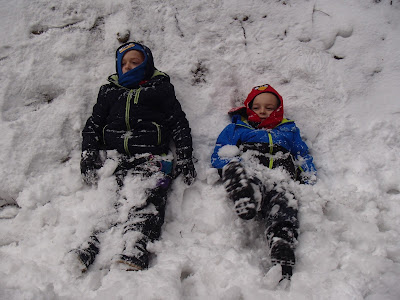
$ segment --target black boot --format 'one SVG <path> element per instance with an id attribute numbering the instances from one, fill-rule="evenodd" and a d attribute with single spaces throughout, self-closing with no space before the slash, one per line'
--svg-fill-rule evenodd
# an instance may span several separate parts
<path id="1" fill-rule="evenodd" d="M 254 199 L 254 191 L 243 167 L 239 162 L 231 162 L 223 168 L 223 179 L 225 187 L 230 199 L 234 200 L 235 210 L 238 216 L 243 219 L 248 220 L 254 218 L 256 214 L 257 208 L 256 203 Z"/>
<path id="2" fill-rule="evenodd" d="M 138 257 L 136 256 L 130 256 L 122 254 L 121 253 L 117 259 L 117 262 L 124 265 L 125 266 L 123 268 L 127 271 L 137 271 L 144 270 L 148 268 L 149 260 L 147 255 L 143 255 Z"/>
<path id="3" fill-rule="evenodd" d="M 294 250 L 291 245 L 287 242 L 283 240 L 278 240 L 272 244 L 270 252 L 271 260 L 272 264 L 275 265 L 280 264 L 282 268 L 282 280 L 286 279 L 290 280 L 292 273 L 292 269 L 295 264 L 295 257 Z"/>
<path id="4" fill-rule="evenodd" d="M 71 250 L 71 252 L 74 252 L 77 256 L 82 265 L 82 270 L 81 270 L 83 273 L 86 272 L 89 267 L 94 261 L 96 256 L 99 252 L 99 241 L 96 236 L 91 236 L 87 247 L 83 248 L 80 248 Z"/>
<path id="5" fill-rule="evenodd" d="M 129 253 L 124 249 L 125 254 L 121 254 L 117 256 L 116 262 L 122 264 L 122 268 L 123 268 L 127 271 L 138 271 L 147 269 L 149 265 L 149 253 L 146 248 L 146 239 L 141 239 L 143 240 L 138 241 L 134 247 Z"/>

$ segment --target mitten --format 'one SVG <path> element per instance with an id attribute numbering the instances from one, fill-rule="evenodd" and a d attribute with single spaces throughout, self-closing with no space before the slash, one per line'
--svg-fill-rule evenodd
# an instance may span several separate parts
<path id="1" fill-rule="evenodd" d="M 85 183 L 89 185 L 96 184 L 98 179 L 98 176 L 96 170 L 100 169 L 102 167 L 102 163 L 99 155 L 99 151 L 97 150 L 88 150 L 82 152 L 80 165 L 82 177 Z"/>

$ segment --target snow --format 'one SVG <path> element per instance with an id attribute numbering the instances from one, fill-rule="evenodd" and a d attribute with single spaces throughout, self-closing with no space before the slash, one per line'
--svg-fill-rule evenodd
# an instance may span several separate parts
<path id="1" fill-rule="evenodd" d="M 400 298 L 400 169 L 399 138 L 400 119 L 400 0 L 313 0 L 220 0 L 145 1 L 141 0 L 66 0 L 0 0 L 0 71 L 0 163 L 0 299 L 343 299 L 392 300 Z M 170 75 L 179 99 L 192 127 L 198 179 L 188 188 L 179 177 L 174 183 L 170 195 L 161 239 L 150 245 L 153 255 L 149 271 L 127 272 L 113 267 L 111 260 L 113 252 L 118 250 L 119 230 L 107 231 L 98 259 L 85 275 L 77 276 L 71 269 L 66 253 L 86 240 L 92 229 L 115 218 L 110 212 L 116 198 L 114 180 L 105 168 L 98 188 L 89 188 L 82 183 L 79 170 L 81 131 L 96 100 L 98 90 L 115 68 L 114 51 L 120 44 L 116 38 L 130 31 L 131 39 L 141 41 L 152 49 L 157 67 Z M 280 269 L 271 266 L 262 224 L 238 219 L 209 161 L 218 134 L 230 122 L 226 112 L 232 107 L 239 106 L 253 86 L 270 83 L 284 97 L 286 118 L 294 119 L 312 152 L 319 173 L 317 185 L 300 187 L 297 196 L 300 207 L 301 234 L 296 252 L 297 262 L 290 286 L 277 285 Z M 142 183 L 132 180 L 132 190 L 125 193 L 143 196 Z"/>
<path id="2" fill-rule="evenodd" d="M 218 156 L 224 159 L 225 158 L 231 158 L 236 156 L 240 154 L 240 151 L 238 147 L 234 145 L 226 145 L 222 147 L 221 147 L 218 152 Z M 240 170 L 242 170 L 241 168 Z"/>

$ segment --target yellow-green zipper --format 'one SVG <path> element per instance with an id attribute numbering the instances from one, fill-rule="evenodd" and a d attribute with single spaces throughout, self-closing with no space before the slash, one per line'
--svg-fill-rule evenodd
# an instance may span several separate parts
<path id="1" fill-rule="evenodd" d="M 130 121 L 130 110 L 132 97 L 134 92 L 135 92 L 134 100 L 134 104 L 137 104 L 138 102 L 141 89 L 140 87 L 139 89 L 135 90 L 134 89 L 130 90 L 127 97 L 125 115 L 125 119 L 126 127 L 127 131 L 124 140 L 124 148 L 126 153 L 130 156 L 131 156 L 128 145 L 129 138 L 129 134 L 131 130 Z"/>
<path id="2" fill-rule="evenodd" d="M 272 156 L 273 152 L 273 141 L 272 136 L 270 132 L 268 132 L 269 142 L 270 153 L 268 154 L 270 154 L 269 167 L 271 170 L 273 167 L 273 154 Z"/>
<path id="3" fill-rule="evenodd" d="M 157 145 L 160 145 L 161 143 L 161 134 L 160 125 L 155 122 L 152 122 L 152 124 L 154 124 L 156 126 L 157 130 L 157 137 L 158 135 Z"/>

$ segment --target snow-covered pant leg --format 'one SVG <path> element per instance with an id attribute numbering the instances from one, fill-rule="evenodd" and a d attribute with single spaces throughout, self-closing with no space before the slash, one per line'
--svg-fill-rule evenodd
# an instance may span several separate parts
<path id="1" fill-rule="evenodd" d="M 285 192 L 277 192 L 273 190 L 266 194 L 261 208 L 261 212 L 266 220 L 266 233 L 270 246 L 276 239 L 281 239 L 294 246 L 298 235 L 299 222 L 298 221 L 298 209 L 289 205 L 289 199 L 285 196 Z"/>
<path id="2" fill-rule="evenodd" d="M 127 221 L 123 225 L 123 238 L 125 245 L 122 253 L 120 256 L 120 261 L 136 267 L 135 269 L 144 269 L 148 268 L 149 262 L 149 253 L 147 249 L 147 243 L 155 240 L 159 238 L 161 233 L 161 229 L 164 222 L 165 210 L 167 195 L 167 187 L 158 187 L 146 191 L 147 199 L 145 206 L 141 207 L 132 207 L 129 212 Z"/>
<path id="3" fill-rule="evenodd" d="M 256 203 L 254 199 L 254 191 L 250 181 L 243 166 L 238 162 L 230 162 L 223 168 L 222 173 L 222 177 L 224 184 L 226 190 L 230 199 L 234 202 L 236 214 L 243 219 L 247 220 L 251 219 L 255 217 L 257 208 Z"/>
<path id="4" fill-rule="evenodd" d="M 296 207 L 289 206 L 289 200 L 284 192 L 279 192 L 272 190 L 265 195 L 261 209 L 261 213 L 266 221 L 266 234 L 270 249 L 271 260 L 273 264 L 280 264 L 282 267 L 282 273 L 285 278 L 290 278 L 292 274 L 292 268 L 295 264 L 295 258 L 294 251 L 298 235 L 299 222 L 297 217 L 298 211 Z"/>

